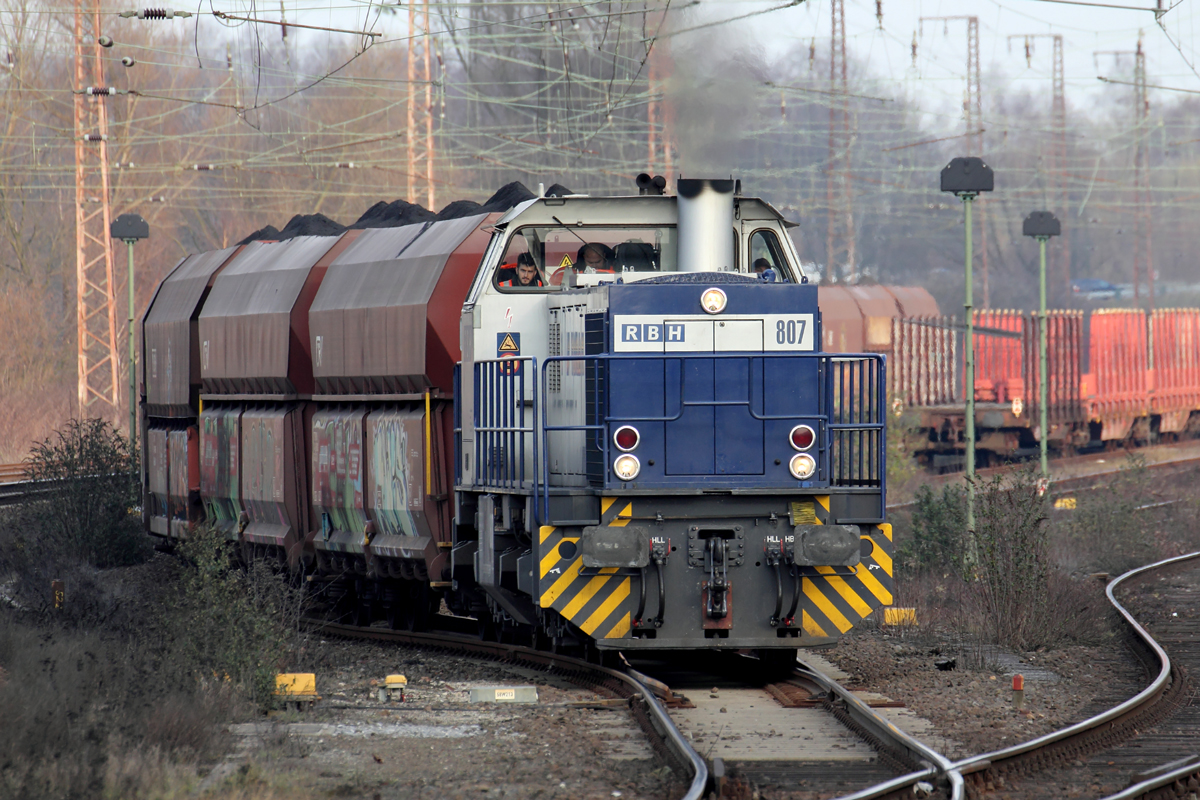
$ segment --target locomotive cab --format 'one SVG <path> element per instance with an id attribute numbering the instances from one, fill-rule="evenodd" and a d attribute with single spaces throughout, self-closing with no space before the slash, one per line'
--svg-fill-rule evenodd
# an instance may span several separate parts
<path id="1" fill-rule="evenodd" d="M 801 272 L 781 215 L 761 199 L 736 196 L 734 181 L 679 180 L 678 196 L 537 198 L 501 217 L 463 309 L 461 333 L 463 356 L 457 387 L 456 541 L 451 557 L 456 585 L 481 592 L 496 623 L 603 650 L 726 648 L 784 649 L 829 642 L 891 598 L 891 537 L 884 519 L 884 363 L 880 355 L 823 355 L 816 287 Z"/>

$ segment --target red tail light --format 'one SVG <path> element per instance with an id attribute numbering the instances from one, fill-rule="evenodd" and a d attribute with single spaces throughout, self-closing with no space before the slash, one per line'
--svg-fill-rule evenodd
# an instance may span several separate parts
<path id="1" fill-rule="evenodd" d="M 813 429 L 806 425 L 797 425 L 790 431 L 790 441 L 793 448 L 799 451 L 804 451 L 812 447 L 815 441 L 815 433 Z"/>
<path id="2" fill-rule="evenodd" d="M 631 426 L 622 426 L 615 431 L 614 436 L 614 442 L 617 448 L 626 452 L 633 450 L 638 446 L 640 439 L 640 435 L 638 431 Z"/>

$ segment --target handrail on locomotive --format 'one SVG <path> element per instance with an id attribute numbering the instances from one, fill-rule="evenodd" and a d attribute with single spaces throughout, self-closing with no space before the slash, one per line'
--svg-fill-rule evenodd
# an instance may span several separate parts
<path id="1" fill-rule="evenodd" d="M 537 357 L 510 357 L 475 361 L 474 370 L 477 486 L 516 491 L 533 491 L 536 525 L 545 524 L 549 518 L 550 475 L 549 436 L 552 432 L 590 432 L 605 464 L 610 463 L 610 441 L 606 433 L 611 423 L 677 422 L 687 407 L 744 407 L 754 420 L 781 420 L 817 426 L 818 478 L 832 486 L 882 486 L 886 470 L 886 449 L 880 445 L 886 429 L 885 412 L 886 356 L 878 354 L 698 353 L 565 355 L 544 358 L 539 368 Z M 600 371 L 619 361 L 656 363 L 717 360 L 747 362 L 747 394 L 744 400 L 686 400 L 686 370 L 681 369 L 675 413 L 658 416 L 613 416 L 608 413 L 604 389 L 599 382 L 589 390 L 600 413 L 594 423 L 551 425 L 547 417 L 548 372 L 552 365 L 570 362 L 590 363 Z M 763 393 L 754 391 L 763 381 L 762 362 L 775 359 L 817 360 L 820 402 L 816 416 L 769 415 L 755 410 L 763 407 Z M 538 376 L 533 392 L 527 392 L 526 365 Z M 526 471 L 527 452 L 533 470 Z"/>

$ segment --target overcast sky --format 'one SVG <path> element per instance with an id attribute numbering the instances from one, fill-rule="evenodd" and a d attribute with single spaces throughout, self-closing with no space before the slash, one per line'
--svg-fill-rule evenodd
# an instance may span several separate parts
<path id="1" fill-rule="evenodd" d="M 966 22 L 921 21 L 921 17 L 978 16 L 980 24 L 980 63 L 984 76 L 1002 76 L 1012 88 L 1045 94 L 1048 106 L 1053 55 L 1051 38 L 1034 38 L 1032 59 L 1027 65 L 1023 38 L 1027 34 L 1061 34 L 1064 38 L 1067 103 L 1076 112 L 1091 110 L 1103 95 L 1128 98 L 1129 87 L 1105 85 L 1096 76 L 1130 79 L 1134 58 L 1097 52 L 1135 51 L 1140 34 L 1147 56 L 1148 84 L 1200 93 L 1200 29 L 1195 0 L 1161 0 L 1169 10 L 1157 22 L 1151 8 L 1156 0 L 1107 0 L 1114 5 L 1134 6 L 1143 10 L 1060 4 L 1043 0 L 882 0 L 882 28 L 877 20 L 875 0 L 846 0 L 847 47 L 853 57 L 865 61 L 881 95 L 916 98 L 931 127 L 951 129 L 960 124 L 966 62 Z M 830 0 L 812 0 L 775 11 L 787 0 L 703 0 L 699 3 L 671 0 L 677 26 L 726 20 L 733 21 L 691 36 L 711 43 L 714 33 L 752 58 L 757 54 L 777 55 L 814 40 L 819 48 L 828 48 L 830 33 Z M 285 0 L 289 20 L 361 30 L 367 14 L 374 20 L 379 5 L 357 2 L 324 6 L 317 0 Z M 402 5 L 397 15 L 379 17 L 372 29 L 403 37 L 408 9 Z M 1151 88 L 1151 113 L 1189 94 Z M 917 36 L 917 59 L 914 67 L 911 50 L 914 32 Z M 674 39 L 673 47 L 687 46 L 687 34 Z M 269 4 L 258 10 L 263 17 L 271 16 Z M 345 39 L 341 34 L 316 34 L 331 39 Z"/>
<path id="2" fill-rule="evenodd" d="M 967 24 L 963 21 L 924 21 L 921 17 L 978 16 L 980 27 L 980 62 L 983 75 L 1001 73 L 1015 86 L 1049 94 L 1052 64 L 1052 41 L 1048 37 L 1035 39 L 1031 62 L 1027 66 L 1023 39 L 1008 40 L 1028 34 L 1061 34 L 1064 40 L 1067 104 L 1077 110 L 1088 109 L 1099 95 L 1129 88 L 1108 86 L 1096 79 L 1098 75 L 1128 80 L 1132 71 L 1133 56 L 1094 55 L 1099 51 L 1135 51 L 1140 33 L 1147 58 L 1148 84 L 1199 91 L 1197 36 L 1200 30 L 1194 1 L 1184 0 L 1162 16 L 1160 25 L 1151 11 L 1068 5 L 1034 0 L 882 0 L 882 29 L 877 21 L 875 0 L 846 0 L 847 48 L 853 55 L 866 60 L 871 74 L 892 88 L 891 95 L 916 94 L 926 112 L 960 107 L 965 84 Z M 783 48 L 815 38 L 819 47 L 828 45 L 830 34 L 830 2 L 811 0 L 798 6 L 772 12 L 733 24 L 740 39 Z M 729 18 L 781 4 L 762 2 L 705 3 L 690 13 L 703 15 L 707 19 Z M 1181 93 L 1150 89 L 1151 108 L 1187 96 Z M 1115 4 L 1152 8 L 1154 0 L 1110 0 Z M 917 61 L 914 69 L 911 51 L 914 32 L 917 36 Z"/>

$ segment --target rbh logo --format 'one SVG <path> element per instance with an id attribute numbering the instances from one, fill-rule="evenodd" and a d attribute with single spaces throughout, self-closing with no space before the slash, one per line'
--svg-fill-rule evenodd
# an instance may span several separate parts
<path id="1" fill-rule="evenodd" d="M 685 326 L 681 323 L 671 323 L 659 324 L 655 323 L 641 324 L 626 323 L 621 325 L 620 340 L 624 343 L 655 343 L 665 341 L 669 343 L 681 343 L 685 341 Z"/>

